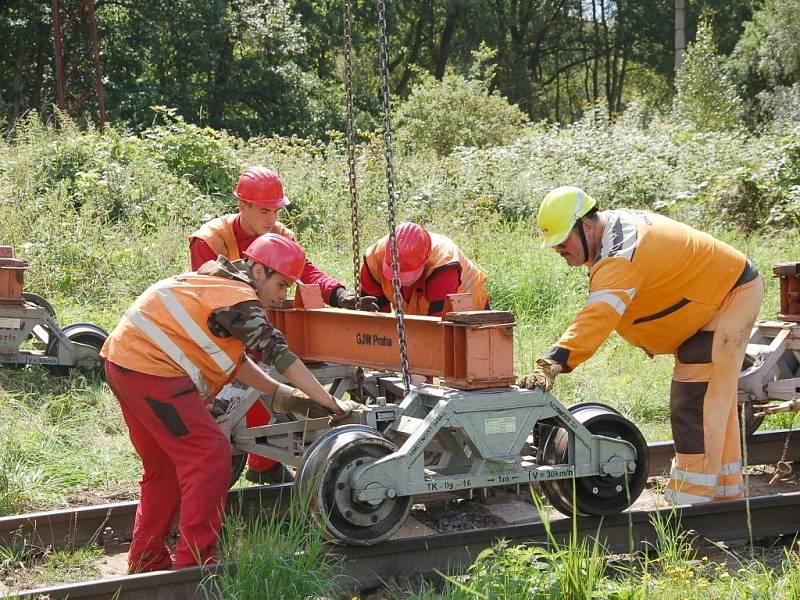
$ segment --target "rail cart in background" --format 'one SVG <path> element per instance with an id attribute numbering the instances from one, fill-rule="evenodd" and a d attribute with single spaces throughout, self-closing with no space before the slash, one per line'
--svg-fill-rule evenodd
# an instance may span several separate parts
<path id="1" fill-rule="evenodd" d="M 16 368 L 31 364 L 44 365 L 59 374 L 66 374 L 69 369 L 77 367 L 92 371 L 102 372 L 102 361 L 99 352 L 108 334 L 99 326 L 89 323 L 74 323 L 62 328 L 57 322 L 54 309 L 46 299 L 36 294 L 23 291 L 24 273 L 29 266 L 26 261 L 14 258 L 10 246 L 0 246 L 0 365 Z"/>
<path id="2" fill-rule="evenodd" d="M 739 379 L 739 402 L 746 408 L 747 433 L 752 434 L 760 425 L 767 414 L 800 410 L 800 262 L 784 262 L 773 266 L 773 273 L 780 281 L 780 308 L 775 321 L 760 321 L 755 324 L 747 347 L 744 367 Z"/>

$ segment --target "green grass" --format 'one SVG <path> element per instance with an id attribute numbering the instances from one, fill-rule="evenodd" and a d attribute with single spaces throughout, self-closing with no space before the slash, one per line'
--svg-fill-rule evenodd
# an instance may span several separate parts
<path id="1" fill-rule="evenodd" d="M 102 577 L 99 563 L 104 553 L 102 547 L 92 544 L 78 548 L 56 550 L 27 548 L 19 550 L 0 547 L 0 580 L 4 580 L 5 587 L 13 589 L 30 589 L 34 587 L 90 580 Z"/>
<path id="2" fill-rule="evenodd" d="M 564 128 L 530 126 L 509 147 L 460 150 L 449 156 L 398 153 L 397 180 L 399 219 L 413 219 L 454 238 L 488 274 L 493 307 L 515 313 L 515 369 L 523 375 L 557 338 L 586 299 L 586 270 L 568 268 L 554 252 L 540 250 L 530 219 L 545 191 L 560 183 L 584 185 L 605 207 L 632 206 L 658 209 L 710 231 L 746 252 L 761 268 L 768 286 L 761 318 L 772 318 L 777 309 L 777 288 L 769 268 L 776 260 L 799 260 L 800 236 L 792 219 L 800 209 L 787 191 L 795 185 L 796 133 L 779 137 L 730 134 L 677 135 L 669 122 L 642 129 L 624 121 L 595 124 L 589 119 Z M 188 265 L 186 236 L 207 219 L 235 209 L 232 196 L 217 189 L 231 189 L 238 168 L 259 162 L 279 170 L 293 203 L 282 217 L 296 231 L 312 262 L 352 287 L 347 184 L 342 141 L 322 142 L 292 138 L 216 139 L 207 157 L 196 140 L 207 134 L 180 123 L 136 137 L 111 126 L 102 136 L 63 120 L 58 127 L 33 120 L 21 123 L 0 144 L 0 240 L 30 262 L 25 289 L 42 294 L 54 305 L 60 325 L 87 320 L 110 330 L 133 299 L 154 281 L 176 274 Z M 0 369 L 0 515 L 65 506 L 76 496 L 135 492 L 140 469 L 116 401 L 103 383 L 78 373 L 60 379 L 42 368 Z M 570 374 L 558 377 L 554 394 L 565 404 L 594 400 L 615 406 L 637 424 L 650 442 L 670 438 L 668 399 L 672 361 L 668 356 L 651 359 L 613 334 L 593 358 Z M 630 573 L 630 581 L 618 573 L 598 572 L 593 580 L 609 598 L 693 598 L 701 579 L 709 597 L 778 597 L 797 586 L 797 555 L 789 553 L 784 570 L 751 570 L 733 578 L 693 567 L 693 562 L 676 558 L 670 572 L 655 562 Z M 322 588 L 305 588 L 300 571 L 318 565 L 288 561 L 296 546 L 282 545 L 288 531 L 263 522 L 253 533 L 234 520 L 227 529 L 231 556 L 258 555 L 249 581 L 215 583 L 256 587 L 266 580 L 277 589 L 320 595 Z M 358 148 L 362 249 L 386 231 L 385 190 L 381 146 L 370 138 Z M 548 577 L 593 568 L 593 548 L 576 546 L 554 556 L 503 547 L 481 563 L 488 573 L 499 559 L 509 565 L 502 578 L 542 575 L 543 563 Z M 742 217 L 739 183 L 756 182 L 759 206 L 770 203 L 795 229 L 759 229 Z M 491 585 L 530 585 L 527 581 L 488 580 L 484 594 L 498 598 Z M 290 530 L 304 540 L 307 556 L 316 556 L 318 540 Z M 789 425 L 787 414 L 768 417 L 763 429 Z M 210 177 L 222 186 L 214 189 L 195 184 Z M 162 134 L 169 134 L 171 155 L 165 157 Z M 18 557 L 0 554 L 0 561 L 12 566 Z M 273 561 L 263 549 L 284 548 Z M 565 594 L 587 593 L 575 588 L 558 587 Z M 466 575 L 479 583 L 478 570 Z"/>
<path id="3" fill-rule="evenodd" d="M 201 585 L 204 597 L 228 600 L 244 600 L 262 598 L 281 600 L 329 597 L 337 590 L 334 577 L 340 573 L 339 564 L 326 553 L 323 544 L 323 533 L 320 527 L 309 520 L 304 504 L 300 502 L 294 504 L 282 519 L 270 514 L 261 515 L 253 521 L 237 515 L 227 517 L 223 527 L 221 546 L 221 561 L 236 563 L 235 574 L 224 568 L 205 576 Z"/>
<path id="4" fill-rule="evenodd" d="M 18 371 L 0 369 L 0 504 L 0 515 L 16 514 L 33 510 L 67 506 L 72 495 L 85 496 L 88 490 L 94 493 L 111 493 L 126 489 L 133 493 L 140 471 L 140 464 L 130 444 L 118 404 L 102 381 L 77 373 L 67 377 L 58 377 L 41 368 L 29 367 Z"/>
<path id="5" fill-rule="evenodd" d="M 792 600 L 800 597 L 800 553 L 795 549 L 786 549 L 777 565 L 768 566 L 767 561 L 743 557 L 728 550 L 721 559 L 697 558 L 697 551 L 692 545 L 689 533 L 683 531 L 674 519 L 655 515 L 653 524 L 658 536 L 658 543 L 648 552 L 608 558 L 602 546 L 589 539 L 578 540 L 574 534 L 564 544 L 559 544 L 550 536 L 545 546 L 511 546 L 502 541 L 494 547 L 481 553 L 473 564 L 459 574 L 444 576 L 442 585 L 423 584 L 417 591 L 394 589 L 394 598 L 421 600 L 488 600 L 524 597 L 529 600 L 586 600 L 593 599 L 634 600 L 693 600 L 700 597 L 710 600 Z"/>

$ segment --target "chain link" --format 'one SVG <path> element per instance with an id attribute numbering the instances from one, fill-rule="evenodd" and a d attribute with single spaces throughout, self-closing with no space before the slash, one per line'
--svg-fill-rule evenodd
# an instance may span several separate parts
<path id="1" fill-rule="evenodd" d="M 343 5 L 344 20 L 343 37 L 345 73 L 346 107 L 346 130 L 348 177 L 351 215 L 351 233 L 353 257 L 353 270 L 354 292 L 360 298 L 360 233 L 356 176 L 355 137 L 353 99 L 352 36 L 352 0 L 344 0 Z"/>
<path id="2" fill-rule="evenodd" d="M 769 483 L 770 486 L 775 484 L 782 478 L 786 477 L 792 473 L 792 465 L 787 461 L 796 412 L 792 412 L 790 423 L 787 432 L 781 458 L 776 464 L 776 469 L 774 474 Z"/>
<path id="3" fill-rule="evenodd" d="M 358 211 L 358 203 L 356 173 L 355 138 L 353 99 L 354 93 L 352 55 L 353 44 L 352 39 L 352 0 L 343 0 L 343 42 L 345 69 L 346 110 L 346 133 L 348 176 L 351 216 L 351 230 L 354 292 L 359 300 L 361 295 L 360 276 L 360 221 Z M 357 400 L 363 402 L 364 396 L 363 392 L 364 372 L 362 367 L 358 367 L 356 371 L 357 391 Z"/>
<path id="4" fill-rule="evenodd" d="M 378 0 L 378 19 L 379 27 L 380 61 L 383 107 L 383 127 L 386 179 L 388 198 L 387 204 L 389 227 L 389 239 L 394 303 L 399 341 L 402 370 L 402 376 L 406 394 L 410 392 L 411 383 L 407 349 L 403 301 L 399 276 L 399 264 L 396 231 L 396 216 L 397 204 L 394 180 L 393 155 L 393 145 L 391 127 L 391 109 L 389 81 L 388 43 L 386 17 L 386 5 L 385 0 Z"/>

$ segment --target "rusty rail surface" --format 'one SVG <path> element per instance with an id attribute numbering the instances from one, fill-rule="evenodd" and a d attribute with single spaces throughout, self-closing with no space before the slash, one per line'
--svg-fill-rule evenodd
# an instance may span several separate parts
<path id="1" fill-rule="evenodd" d="M 578 519 L 577 528 L 579 537 L 597 537 L 608 553 L 630 552 L 654 546 L 658 540 L 651 523 L 656 512 L 666 519 L 678 519 L 684 531 L 692 530 L 698 537 L 721 542 L 748 539 L 747 522 L 748 504 L 754 535 L 758 540 L 796 534 L 800 529 L 800 492 L 733 501 L 653 511 L 632 511 L 602 519 L 592 518 Z M 496 527 L 472 531 L 387 541 L 377 546 L 364 548 L 332 547 L 331 553 L 343 559 L 343 572 L 337 580 L 344 588 L 358 590 L 379 586 L 395 575 L 432 575 L 436 572 L 451 573 L 471 563 L 480 552 L 502 539 L 512 544 L 546 544 L 548 539 L 545 527 L 540 521 L 526 524 Z M 26 595 L 36 598 L 45 596 L 52 600 L 99 600 L 113 597 L 122 600 L 153 600 L 157 598 L 188 600 L 197 597 L 203 576 L 222 568 L 235 569 L 235 564 L 207 569 L 195 568 L 130 576 L 29 590 L 11 598 Z M 550 521 L 549 528 L 559 544 L 568 540 L 572 531 L 571 519 L 561 518 Z"/>
<path id="2" fill-rule="evenodd" d="M 0 518 L 0 546 L 11 547 L 26 544 L 44 548 L 60 548 L 81 546 L 91 542 L 97 542 L 111 552 L 131 538 L 134 517 L 138 502 L 128 502 L 91 506 L 48 512 L 40 512 Z M 291 499 L 291 484 L 285 484 L 280 486 L 252 487 L 229 491 L 227 504 L 229 510 L 239 510 L 245 516 L 284 507 Z M 748 441 L 749 464 L 770 464 L 779 459 L 787 433 L 786 429 L 753 434 Z M 671 440 L 649 444 L 650 476 L 667 474 L 674 451 Z M 788 461 L 800 461 L 800 431 L 792 431 Z"/>

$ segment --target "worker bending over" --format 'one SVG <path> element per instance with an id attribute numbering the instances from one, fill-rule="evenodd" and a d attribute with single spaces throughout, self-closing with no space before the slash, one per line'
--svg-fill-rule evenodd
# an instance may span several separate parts
<path id="1" fill-rule="evenodd" d="M 443 235 L 429 232 L 415 222 L 404 222 L 396 227 L 399 274 L 405 313 L 413 315 L 442 316 L 446 295 L 457 293 L 471 293 L 474 308 L 480 310 L 489 309 L 489 299 L 486 287 L 487 276 L 473 263 L 451 239 Z M 368 248 L 360 272 L 361 294 L 374 296 L 381 311 L 388 311 L 394 298 L 389 240 L 388 234 Z"/>
<path id="2" fill-rule="evenodd" d="M 756 268 L 741 252 L 703 232 L 663 216 L 642 210 L 598 210 L 594 199 L 579 188 L 564 185 L 548 193 L 538 210 L 538 224 L 544 235 L 543 247 L 553 247 L 571 267 L 586 265 L 589 270 L 589 293 L 587 301 L 566 331 L 518 385 L 550 391 L 556 374 L 570 371 L 593 355 L 613 330 L 633 345 L 643 348 L 649 355 L 674 354 L 675 360 L 670 393 L 670 415 L 676 453 L 665 493 L 666 500 L 678 504 L 698 503 L 743 498 L 739 425 L 737 414 L 737 384 L 749 336 L 763 297 L 763 281 Z"/>
<path id="3" fill-rule="evenodd" d="M 128 559 L 130 573 L 185 567 L 216 561 L 216 543 L 231 472 L 231 445 L 209 412 L 207 404 L 223 386 L 235 379 L 270 395 L 273 412 L 298 412 L 316 416 L 348 414 L 350 408 L 330 395 L 288 348 L 283 335 L 268 322 L 264 308 L 286 298 L 287 289 L 299 278 L 306 264 L 304 251 L 294 242 L 273 233 L 258 237 L 243 254 L 246 260 L 232 262 L 222 257 L 204 264 L 199 270 L 160 281 L 146 290 L 128 309 L 102 348 L 107 381 L 118 399 L 135 449 L 143 462 L 140 496 Z M 279 383 L 267 376 L 244 352 L 257 352 L 300 390 Z M 173 561 L 164 541 L 179 510 L 179 536 Z"/>
<path id="4" fill-rule="evenodd" d="M 222 256 L 232 261 L 240 258 L 247 247 L 259 236 L 266 233 L 276 234 L 293 241 L 294 233 L 278 220 L 281 209 L 291 203 L 285 195 L 281 180 L 275 172 L 259 166 L 250 166 L 242 172 L 233 193 L 238 202 L 238 212 L 213 219 L 189 236 L 191 269 L 196 272 L 204 263 Z M 351 309 L 378 310 L 374 298 L 359 298 L 352 292 L 347 291 L 343 284 L 306 261 L 299 279 L 303 284 L 319 284 L 325 302 L 332 306 Z M 250 453 L 245 478 L 254 483 L 273 484 L 292 481 L 292 475 L 276 461 Z M 261 404 L 255 404 L 246 415 L 246 422 L 249 427 L 268 425 L 271 416 Z"/>

